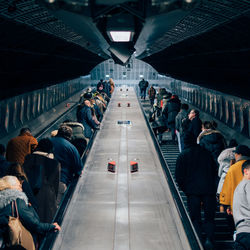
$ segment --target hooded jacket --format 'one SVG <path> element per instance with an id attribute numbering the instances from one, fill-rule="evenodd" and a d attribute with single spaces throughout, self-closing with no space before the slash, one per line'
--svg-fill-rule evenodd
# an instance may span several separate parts
<path id="1" fill-rule="evenodd" d="M 217 160 L 219 164 L 218 176 L 220 177 L 219 184 L 218 183 L 217 193 L 219 194 L 221 191 L 225 178 L 230 167 L 230 161 L 235 158 L 234 152 L 233 151 L 237 148 L 235 147 L 231 148 L 228 148 L 222 151 Z"/>
<path id="2" fill-rule="evenodd" d="M 214 159 L 216 162 L 217 164 L 217 159 L 221 152 L 225 149 L 226 145 L 226 144 L 225 140 L 223 136 L 219 131 L 211 129 L 206 129 L 208 130 L 204 131 L 199 135 L 197 140 L 201 146 L 208 150 L 212 155 Z"/>
<path id="3" fill-rule="evenodd" d="M 19 217 L 19 218 L 23 225 L 32 235 L 37 234 L 43 234 L 49 231 L 54 229 L 56 227 L 52 224 L 45 223 L 41 223 L 39 218 L 33 207 L 28 205 L 28 199 L 26 195 L 21 191 L 13 189 L 6 189 L 1 191 L 0 192 L 0 221 L 3 222 L 7 222 L 8 224 L 8 217 L 13 215 L 12 214 L 12 208 L 11 203 L 16 200 Z M 1 228 L 3 232 L 6 232 L 7 228 L 7 224 L 0 224 Z"/>

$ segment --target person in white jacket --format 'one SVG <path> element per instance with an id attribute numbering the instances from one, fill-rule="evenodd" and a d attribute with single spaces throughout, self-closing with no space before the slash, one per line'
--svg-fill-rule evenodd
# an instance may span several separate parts
<path id="1" fill-rule="evenodd" d="M 217 160 L 218 160 L 219 166 L 218 175 L 220 178 L 217 189 L 217 194 L 219 195 L 222 189 L 223 184 L 227 173 L 231 165 L 234 164 L 235 156 L 234 152 L 233 152 L 238 144 L 237 143 L 235 139 L 231 139 L 229 143 L 229 148 L 226 149 L 221 152 Z"/>

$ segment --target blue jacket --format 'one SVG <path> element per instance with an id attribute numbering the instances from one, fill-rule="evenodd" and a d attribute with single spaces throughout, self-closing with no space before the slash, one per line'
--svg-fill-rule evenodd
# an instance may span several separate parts
<path id="1" fill-rule="evenodd" d="M 78 121 L 83 124 L 84 128 L 84 135 L 86 138 L 90 138 L 92 134 L 92 127 L 94 130 L 97 126 L 97 125 L 92 118 L 91 108 L 85 105 L 79 112 Z"/>
<path id="2" fill-rule="evenodd" d="M 54 148 L 54 153 L 55 157 L 61 164 L 61 182 L 65 183 L 67 185 L 71 182 L 74 176 L 78 176 L 80 175 L 83 168 L 83 166 L 82 161 L 78 152 L 75 146 L 65 139 L 61 137 L 56 136 L 56 137 L 51 138 Z"/>

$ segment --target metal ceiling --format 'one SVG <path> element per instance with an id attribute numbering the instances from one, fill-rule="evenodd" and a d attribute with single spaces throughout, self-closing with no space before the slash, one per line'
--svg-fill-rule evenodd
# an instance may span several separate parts
<path id="1" fill-rule="evenodd" d="M 7 18 L 5 19 L 10 20 L 27 25 L 39 31 L 44 32 L 73 43 L 79 45 L 92 52 L 103 56 L 105 58 L 109 58 L 104 55 L 102 49 L 98 47 L 92 45 L 81 35 L 80 35 L 62 21 L 57 18 L 51 14 L 49 12 L 46 8 L 38 4 L 36 0 L 0 0 L 0 17 Z"/>
<path id="2" fill-rule="evenodd" d="M 232 92 L 235 88 L 237 81 L 244 82 L 249 81 L 249 51 L 250 39 L 249 35 L 250 15 L 250 2 L 246 0 L 136 0 L 130 1 L 115 0 L 0 0 L 0 49 L 3 53 L 0 63 L 0 82 L 7 82 L 18 91 L 12 94 L 52 84 L 56 82 L 88 74 L 90 70 L 100 62 L 111 57 L 118 63 L 127 63 L 135 48 L 137 58 L 147 62 L 160 72 L 177 78 L 213 88 L 220 88 L 219 83 L 224 90 L 225 83 L 229 84 Z M 115 46 L 115 52 L 106 32 L 106 24 L 115 16 L 119 18 L 123 13 L 130 15 L 134 19 L 135 31 L 134 39 L 128 46 Z M 119 59 L 119 49 L 124 60 Z M 213 72 L 213 78 L 209 72 Z"/>

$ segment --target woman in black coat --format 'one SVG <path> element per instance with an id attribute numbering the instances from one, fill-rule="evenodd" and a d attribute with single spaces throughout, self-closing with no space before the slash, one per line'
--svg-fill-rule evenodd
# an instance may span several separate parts
<path id="1" fill-rule="evenodd" d="M 33 237 L 40 234 L 44 234 L 50 231 L 56 231 L 60 230 L 60 226 L 56 223 L 51 224 L 47 223 L 41 223 L 38 216 L 33 207 L 29 205 L 27 196 L 25 194 L 22 190 L 21 184 L 16 177 L 12 176 L 6 176 L 0 179 L 0 221 L 3 223 L 8 221 L 8 217 L 12 215 L 12 202 L 16 201 L 18 211 L 20 220 L 24 227 L 31 233 Z M 1 228 L 4 233 L 4 239 L 6 239 L 7 228 L 7 224 L 1 224 Z"/>
<path id="2" fill-rule="evenodd" d="M 217 165 L 218 165 L 218 160 L 217 162 L 218 157 L 222 151 L 223 150 L 226 148 L 226 144 L 225 140 L 223 136 L 219 131 L 215 129 L 210 121 L 204 121 L 202 125 L 202 131 L 198 137 L 197 139 L 197 143 L 201 144 L 199 145 L 201 146 L 209 151 L 212 155 Z"/>

